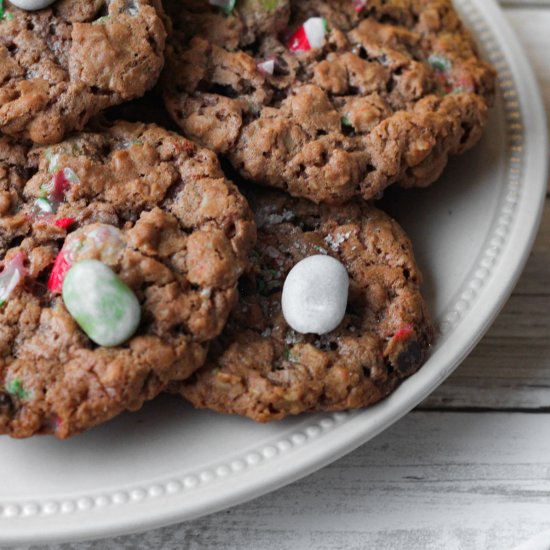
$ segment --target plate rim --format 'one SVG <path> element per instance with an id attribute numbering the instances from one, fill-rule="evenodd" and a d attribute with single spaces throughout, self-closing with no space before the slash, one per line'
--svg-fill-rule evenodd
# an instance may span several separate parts
<path id="1" fill-rule="evenodd" d="M 537 80 L 523 49 L 500 7 L 492 0 L 459 0 L 462 8 L 479 13 L 485 30 L 475 29 L 475 34 L 486 33 L 496 43 L 510 69 L 510 76 L 525 124 L 523 128 L 524 152 L 522 181 L 529 181 L 529 188 L 522 187 L 509 237 L 505 242 L 505 249 L 522 250 L 517 254 L 502 254 L 499 260 L 501 270 L 505 265 L 512 274 L 483 290 L 482 296 L 468 311 L 466 317 L 474 316 L 481 307 L 480 323 L 468 326 L 459 317 L 447 347 L 437 347 L 429 361 L 434 367 L 427 369 L 428 364 L 381 403 L 365 411 L 320 415 L 298 434 L 293 434 L 283 450 L 270 445 L 259 451 L 239 452 L 233 461 L 226 459 L 224 464 L 203 470 L 200 474 L 184 476 L 181 481 L 171 480 L 150 485 L 140 493 L 131 489 L 113 490 L 112 497 L 80 498 L 46 503 L 37 511 L 17 503 L 0 505 L 0 544 L 25 544 L 87 540 L 139 532 L 189 520 L 245 502 L 295 481 L 325 466 L 370 440 L 406 414 L 446 379 L 478 343 L 505 304 L 522 272 L 538 232 L 545 201 L 548 170 L 548 136 L 545 112 Z M 277 468 L 272 468 L 275 455 L 284 457 Z M 78 513 L 78 521 L 65 521 L 73 511 Z M 30 531 L 32 521 L 39 522 L 40 529 Z M 111 505 L 118 505 L 117 512 L 110 513 Z"/>

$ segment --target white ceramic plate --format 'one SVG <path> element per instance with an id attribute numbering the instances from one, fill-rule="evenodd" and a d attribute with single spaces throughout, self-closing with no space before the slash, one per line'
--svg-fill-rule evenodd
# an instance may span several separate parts
<path id="1" fill-rule="evenodd" d="M 381 432 L 426 397 L 451 373 L 485 332 L 509 296 L 527 257 L 537 229 L 545 194 L 547 147 L 544 111 L 532 71 L 513 34 L 494 0 L 456 0 L 456 5 L 475 34 L 483 52 L 499 69 L 499 96 L 484 138 L 475 150 L 451 163 L 441 181 L 429 190 L 393 193 L 392 211 L 412 237 L 419 263 L 425 274 L 425 293 L 442 332 L 426 365 L 383 403 L 362 412 L 304 416 L 272 425 L 257 425 L 244 419 L 193 411 L 177 398 L 165 397 L 147 405 L 139 414 L 127 415 L 65 443 L 48 437 L 16 442 L 3 437 L 0 442 L 0 545 L 94 538 L 143 530 L 207 514 L 273 490 L 329 463 Z"/>

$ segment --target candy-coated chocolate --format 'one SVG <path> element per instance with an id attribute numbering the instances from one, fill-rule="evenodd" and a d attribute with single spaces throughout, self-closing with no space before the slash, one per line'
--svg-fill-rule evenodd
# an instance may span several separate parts
<path id="1" fill-rule="evenodd" d="M 349 283 L 349 278 L 345 267 L 337 260 L 332 257 L 324 255 L 315 255 L 304 259 L 295 265 L 286 278 L 283 289 L 282 298 L 282 310 L 286 321 L 295 330 L 301 333 L 308 333 L 325 334 L 335 329 L 341 322 L 345 314 L 347 303 Z"/>
<path id="2" fill-rule="evenodd" d="M 25 10 L 32 11 L 43 9 L 49 6 L 55 2 L 55 0 L 10 0 L 13 5 L 20 8 Z"/>
<path id="3" fill-rule="evenodd" d="M 134 293 L 109 267 L 97 260 L 84 260 L 73 265 L 65 277 L 63 284 L 63 299 L 68 311 L 91 340 L 102 346 L 109 347 L 118 346 L 130 338 L 135 332 L 139 324 L 141 316 L 141 310 L 140 305 Z"/>

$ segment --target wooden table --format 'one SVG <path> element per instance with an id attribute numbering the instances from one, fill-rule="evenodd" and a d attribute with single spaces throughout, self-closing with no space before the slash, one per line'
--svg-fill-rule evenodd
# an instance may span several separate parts
<path id="1" fill-rule="evenodd" d="M 455 374 L 422 405 L 376 439 L 314 475 L 260 499 L 196 521 L 138 535 L 85 544 L 63 545 L 62 549 L 91 550 L 122 548 L 271 550 L 291 548 L 297 550 L 371 550 L 507 550 L 542 531 L 550 529 L 550 194 L 547 199 L 541 230 L 524 273 L 514 293 L 490 331 Z M 539 77 L 548 110 L 550 114 L 550 0 L 504 0 L 503 7 L 524 44 Z"/>

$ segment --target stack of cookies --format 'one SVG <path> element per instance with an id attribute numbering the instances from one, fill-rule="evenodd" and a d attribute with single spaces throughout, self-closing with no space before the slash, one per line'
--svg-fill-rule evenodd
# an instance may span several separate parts
<path id="1" fill-rule="evenodd" d="M 22 438 L 42 433 L 68 438 L 168 391 L 181 395 L 197 407 L 241 415 L 263 422 L 305 412 L 345 410 L 368 406 L 384 398 L 422 365 L 434 337 L 410 241 L 398 223 L 373 205 L 388 186 L 425 187 L 437 181 L 450 157 L 470 149 L 479 140 L 494 93 L 495 71 L 478 57 L 474 43 L 447 0 L 0 0 L 0 433 Z"/>

